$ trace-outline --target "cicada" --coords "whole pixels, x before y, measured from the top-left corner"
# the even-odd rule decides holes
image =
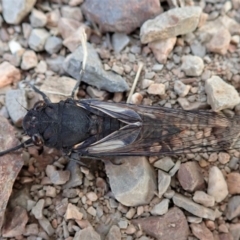
[[[143,106],[121,103],[104,102],[96,100],[75,100],[72,98],[56,103],[52,103],[45,94],[35,88],[36,91],[42,95],[44,100],[37,102],[33,108],[29,110],[23,120],[23,128],[25,133],[31,137],[25,142],[13,148],[0,153],[2,155],[30,144],[38,146],[45,146],[62,150],[66,154],[77,153],[81,156],[91,156],[95,157],[106,156],[153,156],[165,154],[184,154],[200,152],[208,152],[226,150],[239,148],[239,141],[238,143],[240,118],[236,116],[232,118],[229,118],[217,113],[202,110],[190,111],[151,106]]]

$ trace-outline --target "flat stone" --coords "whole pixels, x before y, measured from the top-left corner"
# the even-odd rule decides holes
[[[45,196],[53,198],[55,198],[57,194],[57,191],[55,187],[51,186],[44,186],[44,188],[43,188],[45,192]]]
[[[114,165],[109,162],[105,162],[106,171],[110,182],[111,189],[116,199],[121,203],[126,206],[135,206],[149,203],[154,195],[154,191],[156,191],[156,178],[155,174],[146,157],[118,157],[114,159],[123,161],[121,165]]]
[[[179,35],[183,35],[192,32],[197,28],[202,11],[201,7],[193,6],[189,6],[185,7],[171,9],[161,14],[153,19],[146,21],[142,26],[140,30],[140,36],[142,44],[158,40],[171,38]]]
[[[240,174],[237,172],[232,172],[227,175],[227,184],[229,193],[233,195],[234,194],[240,194]]]
[[[26,70],[28,70],[37,66],[38,62],[37,56],[35,52],[31,50],[27,50],[23,53],[21,65],[21,69]]]
[[[219,77],[217,76],[213,76],[205,82],[205,89],[207,96],[207,100],[208,104],[210,104],[213,111],[219,111],[227,108],[231,108],[231,109],[240,103],[240,98],[238,93],[234,87],[232,85],[228,84]]]
[[[208,190],[207,190],[209,195],[213,196],[216,202],[220,202],[224,200],[227,197],[228,193],[228,189],[226,181],[221,171],[217,166],[213,166],[210,170],[209,173],[208,186]]]
[[[24,208],[17,206],[10,212],[7,212],[8,221],[5,222],[2,229],[2,237],[7,238],[13,238],[19,236],[23,234],[25,230],[25,227],[28,221],[28,216],[27,212]]]
[[[45,50],[44,49],[45,43],[49,36],[49,34],[45,29],[41,28],[37,28],[32,30],[28,40],[29,47],[35,51],[37,52]]]
[[[142,1],[140,2],[136,0],[125,0],[121,1],[115,0],[103,0],[100,2],[96,0],[88,0],[83,3],[81,7],[83,12],[87,19],[93,22],[97,23],[101,32],[118,32],[127,34],[133,31],[137,28],[141,26],[143,22],[156,16],[162,11],[160,5],[159,1],[153,0]],[[132,16],[134,12],[134,17]]]
[[[149,47],[152,51],[156,59],[159,63],[164,64],[167,62],[167,59],[169,55],[172,51],[176,43],[177,38],[175,37],[171,38],[170,38],[162,40],[157,40],[149,43]]]
[[[205,207],[193,202],[192,200],[182,195],[175,193],[173,197],[173,201],[175,205],[182,208],[196,216],[203,218],[209,219],[214,221],[215,219],[215,213],[212,209],[208,208]]]
[[[191,161],[181,164],[180,168],[178,172],[178,179],[180,183],[184,190],[192,192],[198,190],[203,189],[205,185],[204,179],[202,173],[201,174],[201,169],[197,162],[193,161]]]
[[[32,9],[31,14],[29,19],[30,19],[31,26],[34,28],[38,28],[43,27],[46,25],[47,21],[47,17],[43,12],[36,9]]]
[[[203,222],[199,224],[192,223],[192,224],[190,225],[193,235],[197,237],[198,239],[203,240],[214,240],[214,237],[212,232],[207,228]]]
[[[43,217],[43,210],[45,202],[45,201],[44,199],[40,199],[37,203],[32,209],[32,211],[31,211],[33,215],[34,215],[36,219],[42,219]]]
[[[107,72],[103,70],[102,64],[95,49],[89,44],[87,44],[88,54],[88,59],[86,64],[85,73],[83,76],[82,81],[90,85],[92,85],[101,90],[105,90],[111,92],[123,92],[128,90],[129,88],[125,80],[120,76],[110,71]],[[83,59],[83,52],[82,45],[75,50],[72,54],[68,55],[64,62],[63,67],[66,72],[75,79],[79,79],[80,74],[79,74],[81,67],[81,63]]]
[[[163,215],[167,213],[168,212],[169,202],[171,200],[167,199],[163,199],[160,203],[156,204],[151,211],[150,211],[152,215]]]
[[[43,218],[38,220],[38,221],[40,225],[48,235],[48,236],[52,236],[54,233],[55,232],[51,224],[47,218],[43,217]]]
[[[24,18],[32,9],[36,2],[36,0],[3,0],[2,3],[2,9],[4,20],[9,24],[19,24]]]
[[[215,201],[214,197],[211,196],[202,191],[197,191],[194,193],[193,200],[196,202],[205,206],[206,207],[213,207],[215,202]]]
[[[170,185],[171,181],[171,176],[168,174],[160,170],[158,170],[158,194],[159,198],[162,197],[162,196],[167,190]]]
[[[165,85],[161,83],[154,83],[152,84],[148,87],[147,93],[148,92],[149,94],[156,95],[160,95],[160,96],[165,94]]]
[[[21,80],[21,72],[14,66],[9,63],[10,62],[5,61],[0,64],[0,88],[4,87],[13,83],[15,83]]]
[[[47,18],[47,23],[46,27],[48,27],[50,29],[54,29],[58,27],[58,24],[61,17],[61,14],[58,8],[56,9],[52,10],[54,11],[50,11],[46,14]]]
[[[55,36],[50,36],[46,41],[45,46],[45,50],[50,54],[57,53],[62,47],[62,39]]]
[[[112,41],[113,47],[115,52],[119,53],[120,52],[129,44],[130,40],[130,39],[126,34],[122,33],[114,33],[112,37]]]
[[[7,109],[10,116],[13,122],[16,126],[21,127],[22,125],[22,121],[27,112],[26,110],[28,106],[27,104],[27,100],[26,91],[22,89],[14,89],[7,92],[5,100]]]
[[[71,96],[71,93],[76,83],[76,80],[72,78],[63,76],[64,77],[54,76],[51,76],[47,77],[39,89],[43,92],[49,97],[52,102],[58,102],[61,100],[65,100]]]
[[[121,240],[121,232],[119,227],[115,225],[111,226],[111,227],[106,237],[106,240],[114,240],[112,239],[117,240]]]
[[[200,76],[202,73],[204,68],[204,64],[203,59],[197,56],[186,55],[182,57],[182,64],[181,68],[187,76]]]
[[[78,207],[70,203],[69,203],[67,207],[66,213],[65,215],[65,219],[67,220],[72,219],[81,220],[83,217],[83,213],[80,212]]]
[[[156,238],[156,239],[167,240],[171,239],[186,240],[188,236],[189,232],[189,229],[188,224],[186,218],[183,213],[179,208],[174,207],[169,210],[164,216],[160,217],[151,217],[141,218],[134,220],[130,221],[135,225],[140,226],[143,231],[150,236]]]
[[[234,196],[229,199],[227,206],[226,212],[226,216],[228,220],[231,220],[236,217],[240,215],[240,196],[238,195],[236,196]]]
[[[88,227],[84,229],[77,232],[76,233],[73,239],[74,240],[101,240],[101,238],[99,234],[95,231],[94,231],[92,227]]]
[[[46,169],[46,173],[47,175],[50,179],[52,183],[58,185],[62,185],[64,184],[69,180],[70,176],[70,172],[68,170],[64,171],[57,171],[55,166],[51,165],[48,165]]]

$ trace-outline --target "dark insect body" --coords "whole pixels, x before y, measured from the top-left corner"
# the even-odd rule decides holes
[[[1,152],[0,156],[12,151],[33,143],[38,146],[46,146],[58,149],[69,155],[75,152],[82,156],[91,156],[95,157],[104,156],[135,156],[140,155],[151,156],[165,154],[185,154],[201,152],[209,152],[233,149],[238,149],[240,145],[238,139],[240,118],[236,116],[232,118],[228,118],[222,115],[216,113],[205,111],[187,111],[179,109],[173,109],[158,107],[139,106],[128,104],[103,102],[95,100],[77,100],[69,99],[52,104],[45,94],[34,88],[39,93],[43,96],[44,100],[35,104],[34,108],[29,110],[23,120],[23,129],[30,136],[29,140],[14,148]]]

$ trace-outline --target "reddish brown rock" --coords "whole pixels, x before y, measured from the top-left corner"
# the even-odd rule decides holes
[[[227,175],[227,182],[228,190],[230,194],[240,194],[240,174],[237,172],[233,172]]]
[[[2,237],[15,237],[23,234],[25,230],[25,227],[28,221],[28,217],[26,209],[25,209],[21,207],[17,206],[11,212],[7,212],[6,215],[6,220],[3,226],[2,233]]]
[[[20,158],[20,153],[12,153],[6,155],[2,157],[0,157],[0,229],[2,225],[4,217],[5,210],[8,202],[9,197],[12,192],[12,187],[15,180],[17,176],[23,165],[23,161],[21,157]],[[8,120],[3,117],[0,116],[0,151],[2,151],[10,148],[16,146],[19,142],[16,140],[15,135],[15,131],[13,127],[9,124]]]
[[[170,209],[168,213],[167,213],[162,217],[150,217],[139,219],[134,220],[131,222],[135,225],[140,226],[143,231],[147,234],[157,239],[165,240],[174,239],[182,240],[186,240],[189,233],[189,229],[188,224],[186,218],[183,213],[179,208],[173,207],[175,208]]]
[[[21,74],[19,70],[8,62],[4,61],[6,62],[1,63],[0,66],[0,88],[1,88],[8,85],[21,80]]]
[[[120,32],[129,33],[135,30],[136,28],[141,26],[145,21],[158,15],[161,11],[160,4],[158,0],[147,0],[143,1],[133,0],[124,0],[120,1],[116,0],[100,0],[102,1],[94,0],[86,0],[82,5],[82,9],[87,19],[98,24],[101,32]]]
[[[76,32],[76,31],[81,25],[81,23],[73,19],[65,18],[61,18],[58,23],[58,29],[63,39],[65,39],[67,38]]]
[[[183,164],[182,163],[178,172],[178,179],[182,187],[186,190],[192,192],[196,190],[198,190],[203,189],[205,185],[203,175],[201,174],[201,170],[199,166],[196,162],[187,162]]]
[[[160,40],[149,43],[149,47],[152,51],[153,52],[155,57],[158,62],[163,64],[166,63],[167,59],[167,58],[171,52],[175,45],[177,38],[175,37],[167,39],[163,40]]]
[[[198,239],[203,240],[214,240],[214,237],[211,231],[207,228],[203,222],[200,224],[196,224],[194,223],[190,225],[192,232]]]
[[[227,28],[221,28],[212,38],[208,43],[206,46],[208,50],[212,52],[217,53],[224,55],[226,54],[231,40],[231,35]]]
[[[224,234],[219,234],[219,240],[234,240],[234,239],[230,233],[222,233]]]

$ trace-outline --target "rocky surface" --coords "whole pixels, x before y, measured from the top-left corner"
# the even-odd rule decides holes
[[[237,0],[229,1],[178,1],[181,5],[176,5],[177,1],[161,1],[162,7],[157,0],[148,1],[124,0],[118,1],[72,0],[37,1],[33,0],[2,0],[0,4],[0,145],[1,151],[15,146],[29,138],[22,134],[21,122],[27,110],[32,108],[42,98],[31,90],[30,84],[35,85],[55,103],[70,97],[73,88],[79,78],[83,53],[80,34],[83,28],[86,32],[88,53],[86,70],[82,81],[74,99],[93,98],[114,103],[126,102],[140,63],[144,65],[137,84],[130,101],[135,105],[153,106],[152,111],[147,117],[158,114],[160,126],[155,125],[153,130],[162,128],[162,140],[167,156],[151,156],[146,150],[146,156],[102,158],[93,159],[72,154],[70,158],[53,149],[46,148],[28,147],[2,157],[0,163],[0,215],[1,239],[58,239],[75,240],[82,239],[133,240],[168,239],[193,240],[240,240],[240,225],[239,125],[240,103],[239,99],[240,81],[239,59],[240,55],[240,5]],[[204,121],[199,121],[188,112],[176,112],[178,108],[204,114]],[[218,114],[228,117],[223,119],[217,118]],[[154,142],[151,150],[159,148]],[[209,110],[219,113],[208,113]],[[236,149],[228,150],[231,146]]]

